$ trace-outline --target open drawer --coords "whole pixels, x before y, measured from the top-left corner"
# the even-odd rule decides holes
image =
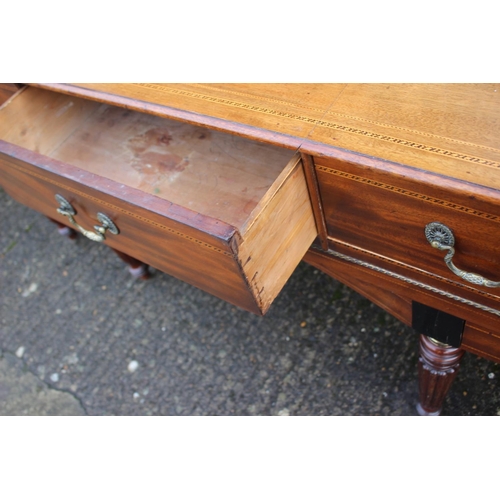
[[[316,227],[300,156],[290,151],[227,134],[156,116],[36,88],[28,87],[0,108],[0,184],[14,199],[64,224],[72,224],[60,199],[66,200],[74,211],[73,219],[92,239],[101,239],[102,234],[94,226],[105,227],[101,213],[116,225],[116,232],[109,228],[104,233],[104,243],[234,304],[256,313],[265,313],[317,235]]]

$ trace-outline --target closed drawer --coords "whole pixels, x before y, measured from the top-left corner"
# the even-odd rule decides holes
[[[65,198],[76,210],[75,221],[88,231],[98,224],[97,213],[102,213],[111,219],[118,229],[119,234],[105,233],[106,244],[243,308],[258,313],[266,311],[313,241],[317,233],[300,157],[289,151],[181,122],[34,88],[28,88],[0,109],[0,156],[1,184],[13,198],[62,223],[69,224],[67,218],[57,211],[56,194]]]
[[[329,158],[316,157],[315,162],[325,214],[330,248],[339,253],[344,254],[430,287],[496,310],[500,310],[500,288],[480,285],[469,274],[469,279],[457,276],[443,260],[449,251],[432,247],[424,231],[430,223],[437,222],[452,230],[455,240],[455,253],[451,261],[458,269],[485,277],[493,281],[500,281],[500,255],[499,249],[500,219],[500,194],[496,190],[458,181],[413,169],[368,158],[361,158],[359,163]],[[491,316],[493,321],[498,322],[498,316]],[[434,230],[439,232],[442,228],[434,226]]]

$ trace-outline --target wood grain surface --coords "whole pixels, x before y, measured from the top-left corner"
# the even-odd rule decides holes
[[[159,84],[44,84],[44,87],[115,103],[147,112],[187,120],[292,148],[301,147],[303,152],[314,154],[327,147],[346,150],[399,163],[484,186],[500,188],[500,146],[497,132],[500,127],[500,85],[493,84]]]
[[[264,199],[254,215],[251,222],[242,234],[242,240],[235,251],[236,255],[262,310],[267,311],[273,301],[301,260],[318,234],[301,159],[297,155],[284,171],[269,191],[270,196]]]

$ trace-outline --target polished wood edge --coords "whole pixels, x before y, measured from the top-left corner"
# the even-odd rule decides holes
[[[117,199],[124,199],[129,203],[140,207],[145,194],[138,190],[130,187],[122,188],[120,184],[112,180],[106,179],[78,168],[4,141],[0,139],[0,153],[12,158],[34,166],[48,173],[74,182],[78,184],[87,186],[94,190],[111,196]],[[188,209],[163,200],[152,195],[148,195],[148,206],[147,210],[194,229],[226,242],[230,241],[237,229],[221,221],[216,220]],[[44,180],[53,184],[58,181],[44,177],[41,173],[35,174],[31,172],[24,172],[30,175],[37,175]],[[91,198],[100,203],[103,201],[94,199],[88,194],[78,190],[78,194],[87,198]],[[16,164],[15,169],[24,170]],[[112,207],[119,211],[124,211],[118,207]]]
[[[459,212],[460,213],[480,217],[490,221],[500,221],[500,213],[494,213],[500,202],[500,191],[495,189],[483,188],[479,186],[471,186],[461,181],[455,183],[428,177],[433,174],[421,176],[419,181],[415,182],[413,178],[403,172],[383,172],[383,169],[368,169],[360,164],[351,162],[339,163],[339,168],[335,168],[331,165],[323,165],[321,159],[316,160],[316,169],[318,173],[341,178],[364,185],[422,201]],[[325,163],[334,163],[337,158],[329,158]],[[456,199],[462,200],[462,204],[456,201]],[[362,169],[362,173],[355,173]]]
[[[298,150],[303,142],[302,138],[288,135],[244,124],[163,105],[151,103],[100,91],[92,90],[69,84],[51,83],[32,83],[28,85],[84,98],[133,110],[183,122],[227,133],[292,150]]]
[[[328,239],[326,222],[317,178],[313,158],[309,155],[301,153],[301,155],[306,181],[311,199],[312,206],[315,218],[318,234],[319,241],[323,250],[328,250]]]
[[[500,336],[495,324],[488,328],[470,321],[467,321],[465,327],[461,345],[460,347],[466,351],[497,363],[500,363],[500,348],[496,349],[491,349],[491,344],[495,344],[500,346]],[[484,344],[478,343],[478,339],[484,341],[485,339],[490,346],[487,349]]]
[[[430,189],[438,187],[443,190],[461,192],[467,191],[469,196],[475,196],[500,202],[500,191],[493,188],[440,174],[409,165],[398,163],[380,158],[371,157],[363,154],[329,146],[319,143],[304,142],[300,148],[301,152],[313,155],[317,169],[321,168],[325,173],[337,174],[338,170],[322,164],[322,158],[326,162],[333,159],[360,167],[361,165],[365,173],[363,176],[357,176],[361,180],[370,181],[370,177],[374,174],[387,176],[394,184],[399,180],[403,182],[411,181],[412,185],[419,186],[420,190]]]
[[[463,343],[461,347],[467,352],[475,355],[482,358],[492,361],[496,363],[500,363],[500,356],[496,356],[486,351],[480,349],[476,347]]]

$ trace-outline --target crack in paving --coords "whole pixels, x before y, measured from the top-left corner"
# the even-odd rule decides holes
[[[87,416],[88,412],[79,397],[70,391],[56,388],[45,382],[29,369],[26,363],[9,351],[0,350],[0,415],[5,416]]]

